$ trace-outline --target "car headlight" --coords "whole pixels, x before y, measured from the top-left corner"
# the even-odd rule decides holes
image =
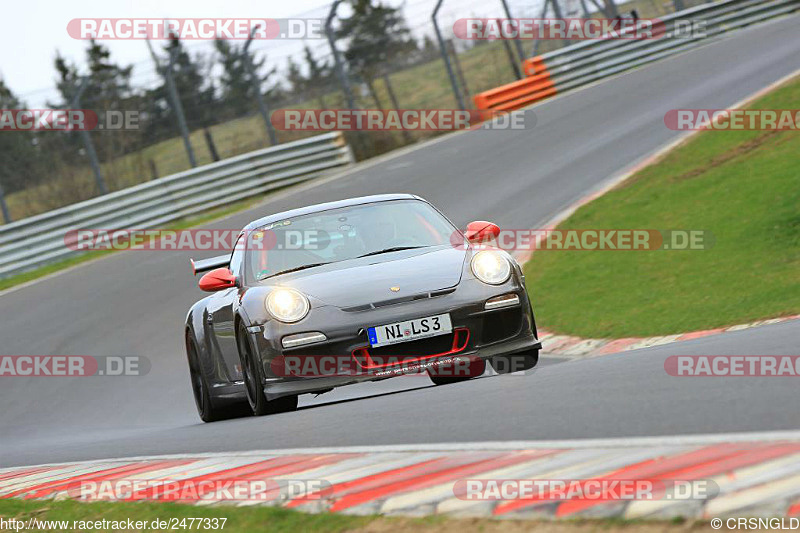
[[[477,278],[483,282],[488,284],[497,285],[504,283],[509,277],[511,273],[511,266],[509,260],[502,252],[489,250],[485,250],[477,253],[472,257],[471,266],[472,271]]]
[[[303,294],[296,290],[287,288],[279,288],[272,291],[267,298],[266,305],[268,311],[273,317],[282,322],[289,323],[297,322],[306,316],[311,308],[308,300]]]

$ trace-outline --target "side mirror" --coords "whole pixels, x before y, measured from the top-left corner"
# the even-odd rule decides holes
[[[468,224],[465,233],[465,237],[471,242],[485,242],[491,239],[496,239],[500,233],[500,228],[496,225],[490,222],[484,221],[473,221]]]
[[[200,289],[207,292],[214,292],[237,286],[236,285],[236,279],[232,272],[227,268],[223,267],[211,271],[202,276],[198,284]]]

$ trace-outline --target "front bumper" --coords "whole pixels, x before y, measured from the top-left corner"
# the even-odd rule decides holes
[[[488,358],[493,356],[539,349],[541,345],[537,337],[535,321],[524,285],[514,276],[503,285],[491,286],[474,279],[464,280],[451,291],[438,291],[437,296],[362,310],[346,310],[333,306],[314,307],[307,318],[295,324],[284,324],[273,320],[258,328],[250,328],[253,344],[260,355],[265,377],[264,390],[269,400],[282,396],[325,391],[345,385],[388,378],[405,373],[397,358],[386,354],[402,353],[403,344],[415,346],[421,352],[404,354],[423,366],[447,358]],[[444,339],[432,337],[428,351],[424,341],[412,341],[376,349],[370,349],[365,328],[373,326],[435,315],[449,312],[454,332],[468,332],[460,338],[453,332],[454,341],[447,353],[432,346],[441,344]],[[300,375],[285,371],[284,362],[287,358],[320,358],[333,357],[336,367],[329,372]],[[283,348],[280,341],[284,336],[313,331],[323,332],[327,337],[326,341],[290,349]],[[486,300],[510,293],[520,297],[517,305],[485,311]],[[338,368],[339,363],[348,365],[348,370]],[[373,360],[364,357],[372,353]]]

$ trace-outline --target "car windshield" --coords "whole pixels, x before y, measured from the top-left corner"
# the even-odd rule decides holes
[[[448,220],[427,203],[416,200],[397,200],[371,203],[323,211],[278,221],[253,231],[249,234],[246,258],[249,275],[256,280],[261,280],[288,272],[311,268],[325,264],[408,249],[437,246],[448,244],[457,230]]]

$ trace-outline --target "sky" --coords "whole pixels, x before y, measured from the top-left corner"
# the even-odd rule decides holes
[[[71,38],[66,30],[68,21],[78,18],[285,18],[325,18],[332,0],[44,0],[4,0],[4,23],[0,38],[0,75],[8,86],[31,107],[58,100],[55,85],[56,74],[53,64],[57,49],[66,59],[84,69],[86,42]],[[111,50],[111,60],[121,65],[134,64],[133,78],[135,85],[153,85],[159,81],[145,42],[140,40],[102,41]],[[440,21],[472,16],[503,16],[500,0],[445,0],[441,10]],[[387,4],[402,7],[409,26],[417,36],[433,32],[429,17],[436,0],[382,0]],[[284,70],[289,56],[297,56],[303,47],[303,41],[255,41],[251,48],[254,52],[267,54],[271,63]],[[513,16],[538,16],[542,0],[509,0]],[[204,41],[191,41],[187,45],[190,51],[213,54],[212,43]],[[324,39],[308,43],[312,49],[326,55],[330,52]]]

